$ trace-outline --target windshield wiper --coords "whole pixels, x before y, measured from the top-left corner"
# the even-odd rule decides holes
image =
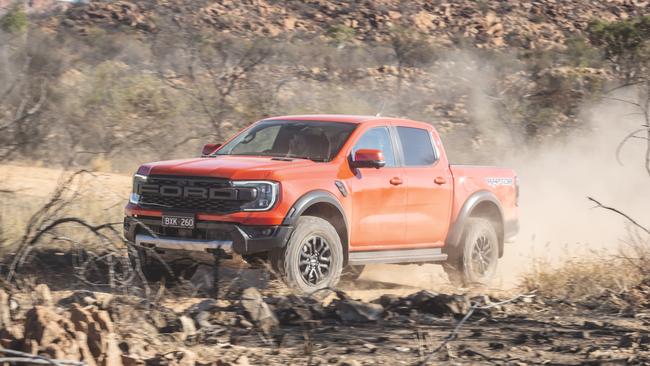
[[[323,158],[315,158],[306,156],[302,156],[293,154],[287,154],[285,155],[280,156],[283,157],[290,158],[305,159],[310,160],[316,162],[324,162],[327,160]]]
[[[303,159],[309,160],[317,162],[324,162],[328,160],[321,158],[312,158],[312,157],[293,154],[266,153],[260,152],[248,152],[246,153],[224,154],[215,154],[218,155],[245,156],[266,156],[282,158]]]

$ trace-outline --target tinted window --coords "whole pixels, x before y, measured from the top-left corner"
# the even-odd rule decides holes
[[[383,152],[387,167],[395,166],[395,157],[388,128],[384,127],[377,127],[366,131],[356,143],[353,149],[353,154],[360,149],[373,149],[380,150]]]
[[[429,132],[426,130],[416,128],[402,127],[397,127],[399,139],[400,139],[404,155],[404,164],[407,166],[421,166],[432,165],[436,160],[436,158]]]
[[[247,135],[252,136],[251,140],[247,142],[245,140],[241,143],[233,147],[229,154],[236,155],[260,152],[269,151],[273,146],[281,126],[279,125],[274,125],[257,131],[255,135]]]
[[[215,155],[243,155],[303,158],[319,161],[330,161],[337,154],[352,132],[356,128],[356,124],[337,122],[303,121],[285,121],[273,120],[261,122],[241,133],[215,153]]]

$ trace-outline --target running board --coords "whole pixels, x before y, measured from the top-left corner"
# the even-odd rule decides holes
[[[370,251],[350,252],[349,257],[348,264],[353,265],[388,263],[408,263],[445,261],[448,256],[442,252],[441,248],[427,248],[423,249],[412,249],[381,251]]]

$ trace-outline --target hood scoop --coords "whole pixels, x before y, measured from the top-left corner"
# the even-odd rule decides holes
[[[280,161],[292,161],[296,160],[292,158],[280,157],[275,157],[271,158],[271,160]]]

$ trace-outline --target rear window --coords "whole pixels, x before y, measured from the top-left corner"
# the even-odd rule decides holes
[[[404,162],[405,166],[425,166],[432,165],[437,160],[430,135],[428,131],[422,129],[406,127],[397,127],[398,134],[402,147],[404,155]]]

